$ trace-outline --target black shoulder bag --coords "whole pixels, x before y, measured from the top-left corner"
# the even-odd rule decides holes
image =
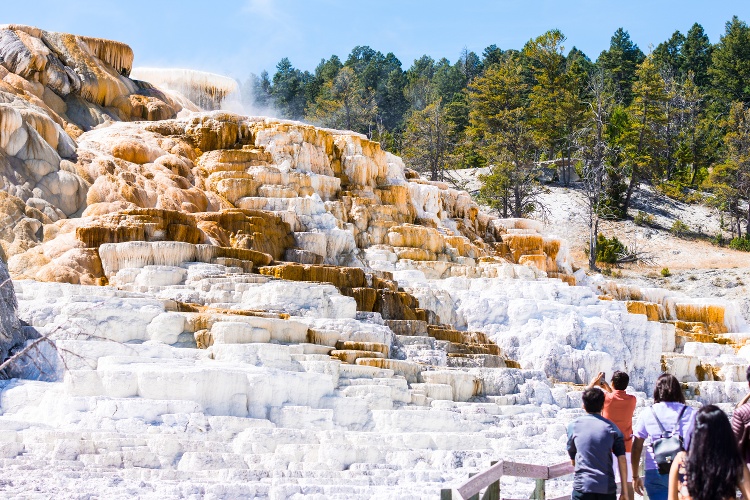
[[[678,415],[676,423],[670,433],[667,433],[664,427],[656,415],[655,411],[651,408],[654,417],[661,431],[660,437],[656,439],[652,438],[651,445],[653,451],[655,463],[656,463],[660,474],[669,474],[671,466],[677,454],[684,450],[684,445],[683,438],[679,430],[681,423],[681,419],[687,407],[684,404]]]

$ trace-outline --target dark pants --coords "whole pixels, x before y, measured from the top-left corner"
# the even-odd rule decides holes
[[[609,494],[591,493],[587,493],[581,492],[574,490],[572,493],[572,500],[616,500],[616,493]]]

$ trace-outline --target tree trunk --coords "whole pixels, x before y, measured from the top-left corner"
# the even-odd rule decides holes
[[[627,191],[623,209],[623,218],[627,218],[627,214],[630,204],[632,195],[639,181],[637,169],[633,166],[633,170]]]
[[[595,215],[593,224],[589,225],[590,232],[589,247],[589,269],[592,271],[597,271],[599,270],[596,264],[596,245],[598,237],[598,231],[599,219]]]

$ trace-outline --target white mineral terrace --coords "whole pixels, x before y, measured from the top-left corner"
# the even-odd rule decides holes
[[[421,321],[384,322],[376,313],[357,313],[354,301],[329,284],[284,281],[217,264],[179,261],[191,252],[175,252],[171,264],[120,267],[111,281],[120,289],[24,281],[15,282],[20,318],[42,335],[56,332],[59,356],[48,349],[45,381],[17,380],[5,382],[0,398],[0,483],[20,492],[39,487],[28,498],[66,495],[155,498],[438,498],[440,488],[459,482],[497,458],[548,465],[565,461],[565,425],[580,413],[580,386],[551,381],[584,378],[597,371],[627,368],[636,387],[643,388],[658,375],[661,351],[674,349],[674,330],[626,311],[623,302],[601,301],[589,286],[571,287],[557,279],[538,277],[526,265],[495,265],[494,277],[429,280],[417,268],[396,270],[395,274],[424,304],[435,307],[456,325],[485,331],[527,369],[456,365],[447,354],[451,343],[428,336]],[[726,372],[727,382],[689,382],[696,403],[736,401],[746,389],[739,372],[748,362],[723,345],[687,342],[679,355],[688,365],[709,361]],[[534,487],[530,480],[505,478],[503,493],[528,496]],[[566,494],[570,477],[548,483],[548,495]],[[370,353],[351,352],[354,365],[329,356],[355,346]],[[181,301],[203,306],[214,314],[178,311]],[[388,267],[388,254],[370,252],[370,266]],[[253,316],[231,313],[258,309],[291,313],[288,320],[268,312]],[[383,367],[369,366],[366,360],[385,356]],[[213,345],[197,350],[196,339]],[[40,369],[29,363],[28,376]],[[638,392],[640,408],[646,395]]]

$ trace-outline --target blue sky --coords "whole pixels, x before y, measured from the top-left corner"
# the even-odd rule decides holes
[[[361,1],[349,0],[220,0],[169,2],[154,0],[34,0],[20,1],[2,0],[0,23],[31,24],[45,29],[114,39],[128,43],[135,51],[135,66],[183,67],[216,72],[241,79],[265,69],[272,73],[278,61],[286,55],[297,68],[312,70],[322,58],[335,54],[344,59],[355,45],[368,45],[384,53],[393,52],[407,69],[422,54],[455,61],[464,47],[479,53],[493,43],[502,48],[520,48],[527,40],[553,28],[558,28],[567,36],[566,49],[577,46],[593,59],[608,46],[611,35],[620,26],[628,30],[633,40],[645,51],[667,38],[677,29],[685,33],[695,21],[701,23],[713,43],[724,33],[724,24],[733,14],[750,23],[750,1],[746,0],[651,0],[486,1],[400,0]]]

